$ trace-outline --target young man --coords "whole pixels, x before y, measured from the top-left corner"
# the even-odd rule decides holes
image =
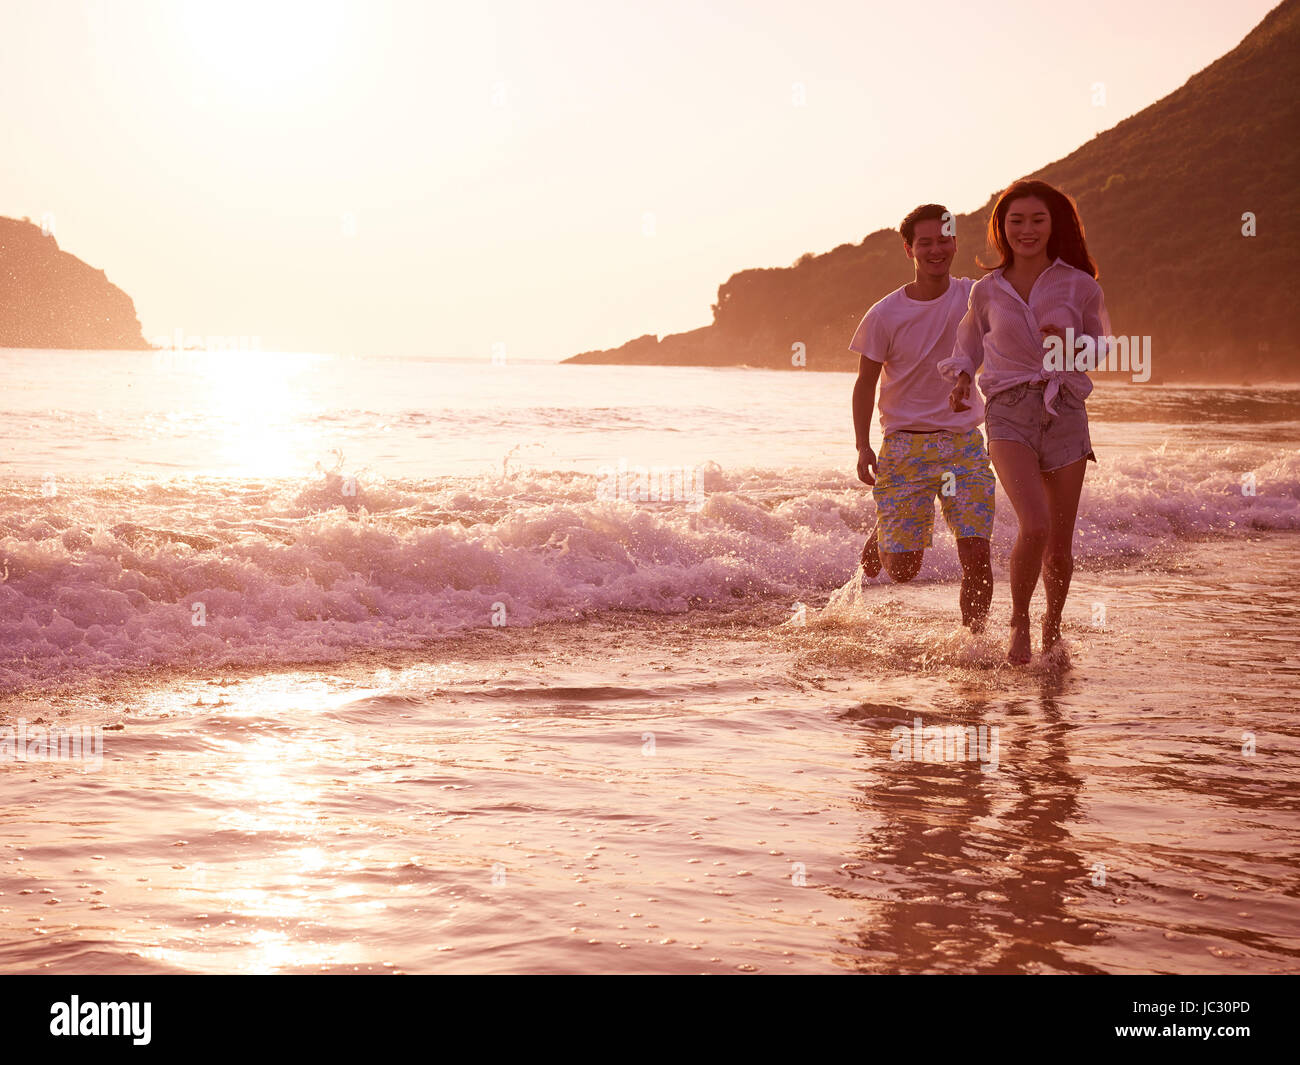
[[[989,544],[993,524],[995,483],[980,426],[984,413],[982,399],[973,393],[967,410],[953,411],[947,401],[951,386],[935,368],[953,352],[958,324],[966,312],[973,280],[948,275],[956,247],[951,214],[938,204],[927,204],[914,209],[900,225],[905,251],[914,264],[916,279],[875,303],[864,316],[849,347],[861,356],[852,399],[860,480],[873,487],[878,522],[861,554],[864,573],[874,578],[882,567],[895,582],[907,582],[919,572],[925,549],[931,545],[936,495],[956,542],[963,573],[960,601],[963,624],[978,632],[984,626],[993,592]],[[878,379],[880,383],[880,416],[883,439],[879,458],[870,446],[870,427]]]

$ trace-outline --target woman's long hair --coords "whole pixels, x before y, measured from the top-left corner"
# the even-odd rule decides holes
[[[997,251],[1002,260],[993,267],[982,267],[986,269],[1006,268],[1014,261],[1014,255],[1005,233],[1005,219],[1012,201],[1026,197],[1035,197],[1046,203],[1051,219],[1051,231],[1046,251],[1049,262],[1059,258],[1068,264],[1087,273],[1096,280],[1100,273],[1087,248],[1083,226],[1073,199],[1053,186],[1043,181],[1024,179],[1014,183],[1001,194],[989,219],[988,232],[989,245]]]

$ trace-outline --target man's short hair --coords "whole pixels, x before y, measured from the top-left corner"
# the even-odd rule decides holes
[[[948,221],[952,217],[944,206],[936,204],[925,204],[915,208],[905,217],[900,225],[899,230],[906,244],[912,245],[914,237],[915,226],[919,221],[931,220]]]

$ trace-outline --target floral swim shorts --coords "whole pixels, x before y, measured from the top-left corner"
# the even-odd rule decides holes
[[[995,500],[995,481],[982,435],[978,428],[966,433],[943,432],[917,433],[898,431],[885,436],[878,459],[877,478],[873,493],[876,506],[880,550],[889,553],[920,551],[932,545],[935,497],[939,499],[945,520],[955,538],[989,538],[992,530]]]

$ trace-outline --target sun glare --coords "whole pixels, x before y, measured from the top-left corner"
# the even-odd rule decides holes
[[[194,358],[198,392],[218,442],[212,456],[214,467],[224,472],[233,470],[249,476],[281,476],[301,471],[312,451],[310,382],[313,369],[326,359],[321,356],[268,352],[204,352]]]
[[[210,84],[263,96],[290,88],[305,81],[317,82],[328,70],[338,54],[343,35],[345,16],[343,0],[186,0],[182,20],[196,59],[205,69],[205,78]]]

